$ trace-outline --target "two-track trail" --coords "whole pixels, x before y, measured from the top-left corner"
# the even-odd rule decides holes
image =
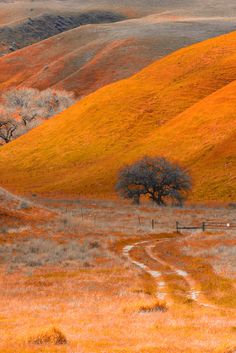
[[[126,245],[123,250],[123,254],[128,258],[130,262],[141,269],[145,272],[149,274],[155,281],[156,285],[156,297],[161,300],[165,300],[167,302],[171,304],[172,300],[167,292],[166,283],[161,272],[160,269],[154,269],[152,268],[140,261],[135,260],[131,255],[131,251],[136,248],[144,246],[143,247],[145,250],[145,245],[148,241],[141,241],[143,242],[138,242],[132,245]]]
[[[179,296],[186,301],[192,301],[201,306],[215,309],[219,309],[218,307],[208,301],[202,292],[201,292],[199,283],[190,275],[188,271],[182,269],[176,266],[172,263],[170,263],[163,259],[164,256],[156,255],[155,248],[165,242],[168,242],[176,240],[176,238],[164,238],[157,240],[149,240],[137,242],[130,245],[126,245],[123,249],[123,254],[128,258],[131,263],[150,275],[156,283],[156,297],[161,300],[164,300],[168,305],[172,305]],[[181,282],[182,290],[179,289],[179,285],[174,286],[173,282]]]

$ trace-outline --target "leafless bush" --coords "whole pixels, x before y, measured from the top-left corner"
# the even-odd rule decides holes
[[[56,114],[61,112],[69,107],[73,104],[74,100],[74,98],[73,93],[62,90],[63,91],[58,91],[51,89],[47,89],[47,90],[40,92],[40,93],[36,99],[35,104],[37,108],[41,108],[43,112],[41,116],[47,119]]]
[[[168,309],[165,303],[161,303],[157,302],[152,305],[142,306],[139,308],[139,312],[142,313],[148,313],[159,312],[163,312],[163,313],[168,311]]]
[[[62,90],[47,89],[43,91],[39,91],[38,89],[24,87],[22,88],[14,88],[6,92],[2,96],[2,100],[3,104],[0,108],[0,137],[3,143],[7,143],[16,138],[22,135],[33,128],[41,124],[46,119],[48,119],[66,109],[74,103],[74,97],[73,93]]]
[[[18,204],[18,209],[21,210],[26,210],[31,208],[31,204],[29,202],[25,201],[21,201],[19,205]]]
[[[64,334],[58,329],[53,327],[36,335],[29,338],[28,341],[30,344],[43,345],[48,344],[59,345],[63,345],[67,343],[67,340]]]

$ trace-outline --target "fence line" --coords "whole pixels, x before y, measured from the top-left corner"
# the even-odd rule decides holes
[[[236,223],[231,221],[204,221],[197,225],[184,225],[180,222],[176,220],[176,231],[178,234],[182,230],[201,230],[204,232],[208,230],[231,230],[236,229]],[[170,226],[169,222],[161,222],[153,218],[146,217],[136,214],[133,219],[139,229],[144,227],[153,231],[161,227]],[[89,212],[85,209],[81,207],[79,210],[79,212],[74,214],[75,215],[77,214],[82,221],[90,220],[95,225],[99,226],[102,220],[99,214],[94,214]],[[66,213],[68,210],[66,207]],[[106,220],[104,218],[103,222]]]
[[[211,221],[207,222],[202,222],[200,225],[196,226],[184,226],[180,224],[181,223],[177,221],[176,224],[176,232],[180,234],[180,230],[201,230],[204,232],[208,230],[216,230],[220,229],[229,230],[236,229],[236,223],[230,222],[215,222]]]

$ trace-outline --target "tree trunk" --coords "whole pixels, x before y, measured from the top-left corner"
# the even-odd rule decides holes
[[[152,201],[153,199],[153,202],[160,206],[163,206],[164,204],[164,200],[163,202],[162,196],[163,195],[159,194],[156,196],[155,192],[151,193],[150,192],[150,197]]]
[[[159,206],[164,206],[165,204],[162,197],[162,194],[159,193],[157,197],[157,201],[156,201]]]
[[[133,198],[133,204],[136,205],[140,205],[140,195],[135,195]]]

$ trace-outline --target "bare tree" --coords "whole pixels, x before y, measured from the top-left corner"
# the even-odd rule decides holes
[[[6,112],[1,112],[0,115],[0,139],[1,139],[3,143],[9,143],[13,138],[13,136],[18,126],[18,122],[14,119]]]
[[[3,94],[2,96],[3,108],[0,107],[1,129],[1,134],[0,138],[6,143],[15,138],[25,133],[34,127],[39,125],[46,119],[48,119],[66,109],[74,103],[74,97],[73,93],[62,90],[62,91],[51,89],[40,91],[38,89],[23,87],[21,88],[13,88]],[[17,116],[18,120],[15,120]]]
[[[3,101],[8,110],[11,110],[13,114],[18,114],[22,120],[22,121],[25,126],[30,122],[35,119],[39,118],[48,119],[54,115],[59,113],[66,109],[74,103],[74,97],[73,93],[64,91],[65,90],[60,91],[52,89],[48,89],[43,91],[39,91],[38,89],[22,87],[23,88],[15,88],[8,91],[3,94]]]
[[[38,95],[39,91],[36,89],[24,87],[22,88],[14,88],[7,91],[2,96],[4,104],[9,109],[15,110],[19,110],[29,108],[37,95]]]
[[[124,167],[119,173],[118,181],[116,185],[116,189],[123,198],[132,199],[134,203],[139,203],[142,195],[148,196],[153,202],[159,205],[164,205],[169,201],[177,205],[182,205],[186,197],[188,192],[191,188],[191,178],[185,170],[177,164],[173,163],[162,157],[157,157],[153,158],[149,157],[145,157],[131,165]]]
[[[39,94],[39,91],[37,89],[29,88],[13,88],[3,94],[3,101],[5,106],[7,110],[13,114],[11,115],[18,115],[21,119],[23,124],[26,126],[27,124],[38,116],[39,112],[37,108],[34,103],[36,98]]]
[[[35,104],[38,109],[42,109],[41,113],[44,118],[47,119],[54,115],[59,113],[71,106],[74,102],[74,96],[72,92],[68,92],[63,90],[60,91],[52,89],[48,89],[41,92],[40,93],[37,98],[35,102]]]

